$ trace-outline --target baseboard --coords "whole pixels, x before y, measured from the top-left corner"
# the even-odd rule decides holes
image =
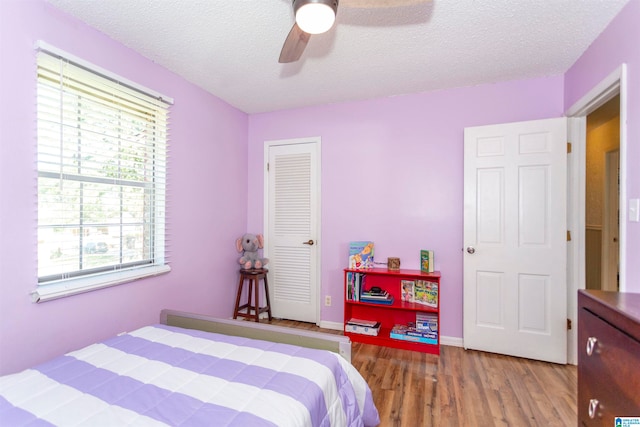
[[[454,337],[442,336],[440,338],[440,344],[443,345],[459,347],[463,347],[463,339],[458,337]]]
[[[320,323],[319,327],[322,328],[342,331],[344,327],[344,324],[340,322],[322,321],[320,321]]]

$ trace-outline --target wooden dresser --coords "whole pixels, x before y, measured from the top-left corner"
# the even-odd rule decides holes
[[[578,426],[615,426],[614,418],[618,416],[625,417],[640,417],[640,294],[624,293],[588,290],[580,290],[578,296]]]

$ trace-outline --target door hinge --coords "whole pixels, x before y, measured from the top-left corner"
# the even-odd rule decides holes
[[[571,330],[572,328],[572,321],[571,319],[567,319],[567,330]]]
[[[571,237],[571,233],[568,229],[567,232],[567,241],[571,241],[572,240]]]
[[[567,143],[567,153],[571,153],[572,151],[572,143],[568,142]]]
[[[266,166],[268,166],[266,168],[268,173],[269,169],[269,163],[268,161]]]

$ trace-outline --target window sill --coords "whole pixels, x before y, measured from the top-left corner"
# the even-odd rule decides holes
[[[139,269],[121,271],[104,275],[67,280],[46,285],[41,285],[36,289],[30,293],[33,303],[39,303],[83,293],[105,288],[122,284],[144,278],[168,273],[171,269],[167,264],[163,266],[156,266]]]

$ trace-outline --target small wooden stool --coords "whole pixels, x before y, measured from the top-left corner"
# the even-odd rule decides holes
[[[268,269],[255,269],[249,270],[241,269],[233,318],[235,319],[239,317],[252,318],[255,322],[259,322],[260,313],[267,312],[269,321],[272,321],[272,316],[270,304],[267,276]],[[266,306],[262,307],[259,306],[260,300],[259,283],[260,279],[264,282],[266,301]],[[246,280],[249,286],[247,296],[247,303],[240,306],[240,301],[244,286]],[[253,292],[254,304],[251,304],[252,294]],[[247,310],[242,313],[241,310]]]

